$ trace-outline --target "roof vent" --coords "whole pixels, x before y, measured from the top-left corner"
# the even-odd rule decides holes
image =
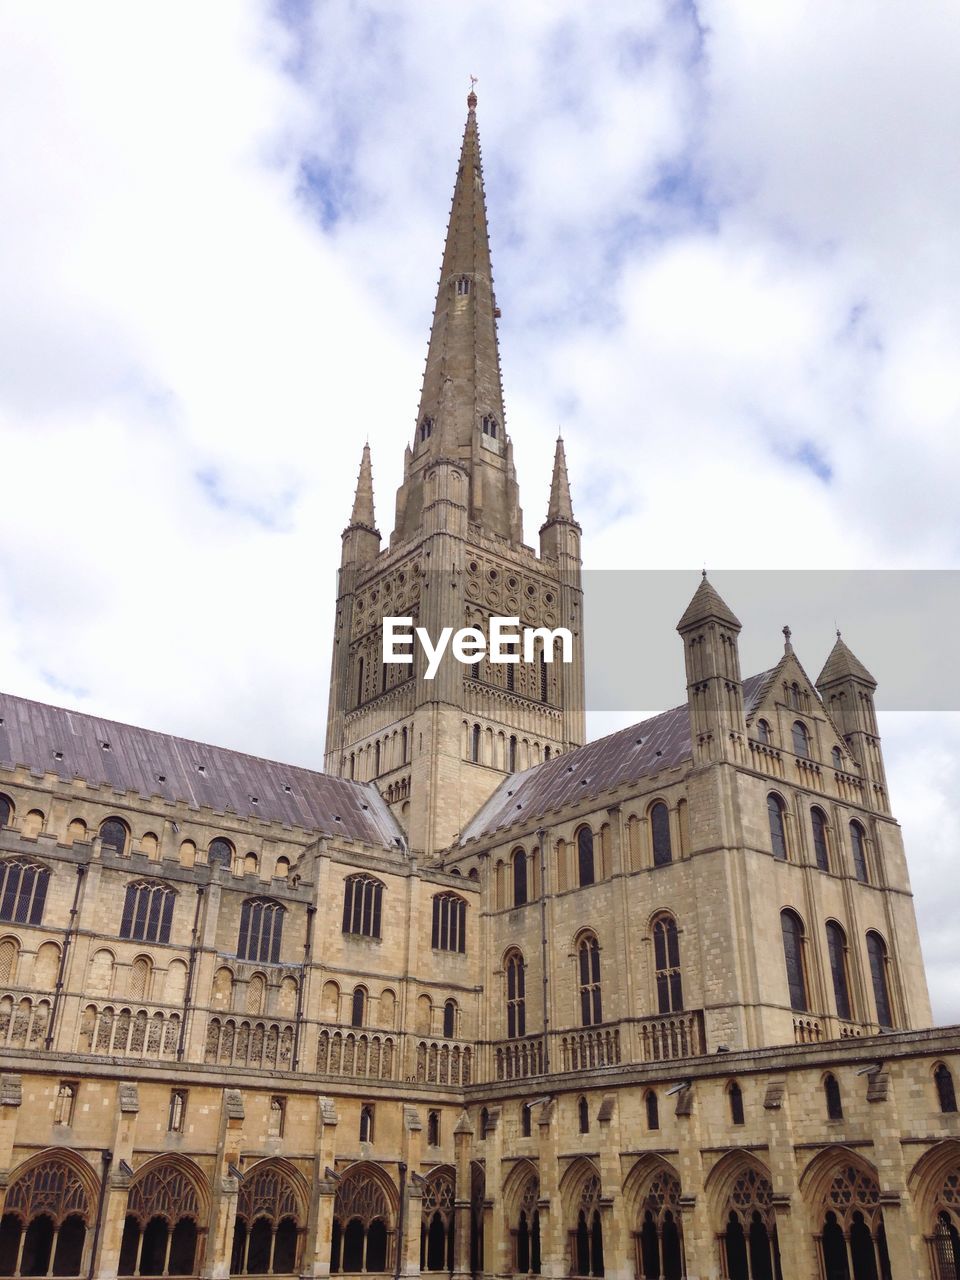
[[[361,807],[363,811],[368,811],[369,807],[368,804],[364,803]]]
[[[197,764],[197,772],[201,774],[205,774],[206,770],[204,764]]]
[[[334,815],[334,821],[340,823],[342,822],[342,818],[338,815]]]
[[[104,740],[101,744],[101,749],[105,751],[110,751],[111,747],[110,743]]]
[[[162,774],[162,773],[157,775],[157,781],[160,783],[166,783],[166,775]]]
[[[636,746],[641,746],[643,743],[643,739],[642,737],[638,737],[635,741]]]
[[[284,784],[283,789],[285,793],[289,794],[293,791],[289,784]]]
[[[255,805],[259,805],[259,798],[255,796],[250,796],[249,798],[251,803]]]
[[[655,754],[658,758],[662,756],[662,750],[658,749]]]
[[[64,757],[63,756],[63,751],[56,750],[52,753],[54,759],[58,761],[62,761]]]

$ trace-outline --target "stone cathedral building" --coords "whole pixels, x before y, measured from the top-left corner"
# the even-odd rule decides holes
[[[0,694],[0,1276],[140,1276],[521,1275],[752,1280],[956,1280],[960,1258],[960,1033],[933,1029],[902,841],[887,789],[870,673],[839,637],[814,681],[788,643],[767,670],[743,677],[738,656],[739,620],[704,576],[678,624],[688,680],[674,710],[585,745],[579,530],[559,442],[538,547],[526,545],[503,399],[474,95],[470,97],[418,416],[387,545],[377,530],[368,450],[342,545],[324,774]],[[382,616],[409,616],[433,634],[503,616],[573,632],[573,662],[445,663],[431,682],[422,665],[382,662]]]

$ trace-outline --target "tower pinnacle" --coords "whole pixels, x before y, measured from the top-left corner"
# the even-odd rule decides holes
[[[568,477],[563,439],[558,435],[556,447],[547,518],[547,522],[558,520],[574,521],[574,517]]]
[[[498,313],[494,295],[480,148],[476,115],[477,96],[472,87],[467,99],[468,109],[448,225],[413,444],[405,463],[404,481],[398,493],[394,543],[418,536],[425,504],[424,483],[426,469],[441,458],[458,464],[469,475],[468,519],[488,533],[522,542],[522,525],[511,445],[505,433],[503,396],[496,324]]]
[[[361,527],[376,531],[371,458],[369,443],[364,444],[351,518],[350,527]]]

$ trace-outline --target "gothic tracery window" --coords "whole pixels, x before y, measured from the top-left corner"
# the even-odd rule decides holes
[[[506,990],[507,1034],[509,1039],[520,1038],[526,1035],[525,1002],[525,967],[523,957],[519,951],[511,951],[505,959]]]
[[[675,919],[669,915],[659,915],[653,923],[654,956],[658,1011],[664,1014],[683,1009],[682,980],[680,962],[678,929]]]
[[[807,1012],[809,1007],[807,993],[803,951],[804,943],[804,929],[801,919],[794,910],[786,909],[781,912],[781,925],[788,990],[791,1009],[800,1012]]]
[[[19,859],[0,860],[0,921],[41,925],[50,874],[49,869],[38,864]]]
[[[305,1207],[301,1191],[283,1166],[270,1160],[262,1161],[246,1171],[238,1193],[232,1257],[230,1275],[288,1274],[297,1272],[302,1238],[305,1226]]]
[[[253,961],[279,963],[283,924],[285,911],[280,903],[266,898],[246,899],[242,904],[237,949],[238,958]]]
[[[14,1171],[5,1196],[3,1220],[0,1230],[0,1257],[8,1274],[76,1276],[80,1274],[87,1232],[92,1222],[92,1204],[89,1192],[72,1162],[55,1155],[39,1159],[21,1172]]]
[[[334,1273],[384,1272],[388,1269],[390,1245],[393,1234],[391,1213],[383,1187],[364,1169],[344,1176],[338,1187],[335,1200],[330,1269]]]
[[[431,1172],[425,1183],[421,1208],[421,1272],[451,1272],[453,1268],[454,1224],[454,1177],[446,1169]]]
[[[381,938],[381,922],[383,883],[372,877],[360,874],[347,877],[345,884],[342,932],[375,938]]]
[[[725,1268],[724,1274],[732,1280],[757,1280],[762,1277],[766,1280],[779,1280],[781,1270],[771,1185],[768,1178],[751,1165],[738,1178],[732,1189],[728,1202],[728,1211],[722,1240]]]
[[[177,894],[171,887],[159,881],[135,881],[127,886],[121,920],[119,937],[131,940],[166,943],[170,941],[173,913]]]
[[[541,1245],[539,1211],[538,1206],[540,1195],[539,1181],[535,1173],[531,1173],[524,1184],[519,1199],[519,1211],[514,1235],[515,1247],[515,1269],[517,1274],[541,1274]]]
[[[579,1198],[576,1224],[572,1240],[572,1254],[576,1261],[575,1275],[600,1277],[604,1275],[603,1231],[600,1210],[601,1187],[599,1178],[594,1174],[585,1179]]]
[[[595,935],[589,934],[582,937],[578,945],[578,965],[581,1025],[590,1026],[602,1022],[602,1003],[600,973],[600,950],[598,941]]]
[[[454,892],[438,893],[433,898],[432,947],[440,950],[466,953],[466,901]]]

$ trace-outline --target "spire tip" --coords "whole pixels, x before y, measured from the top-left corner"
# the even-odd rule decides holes
[[[475,87],[477,82],[477,77],[470,75],[470,90],[467,97],[467,102],[468,110],[472,111],[476,109],[477,103],[477,96],[475,91]]]

